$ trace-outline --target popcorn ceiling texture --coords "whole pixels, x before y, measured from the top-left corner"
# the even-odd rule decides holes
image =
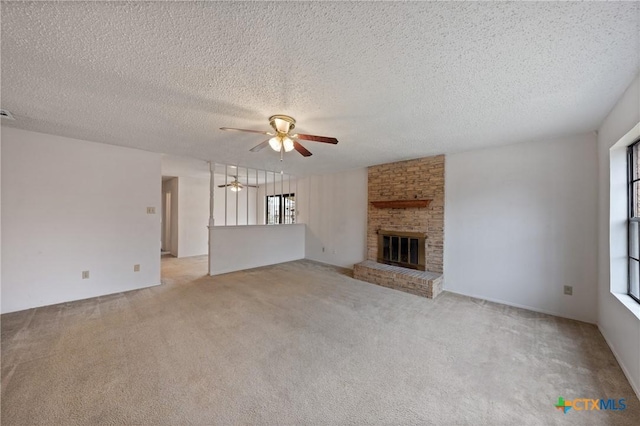
[[[315,155],[307,159],[291,152],[282,165],[286,172],[302,175],[336,171],[444,153],[586,132],[596,129],[638,71],[640,44],[640,4],[631,2],[595,3],[538,2],[534,3],[416,2],[369,3],[351,2],[2,2],[2,107],[11,111],[17,120],[3,125],[82,139],[271,170],[280,169],[278,154],[269,150],[250,154],[249,149],[263,140],[259,135],[219,132],[221,126],[268,129],[267,116],[276,113],[289,113],[299,120],[298,131],[340,138],[339,146],[304,143]]]

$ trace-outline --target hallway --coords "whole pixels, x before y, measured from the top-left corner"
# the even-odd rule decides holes
[[[163,285],[172,285],[181,282],[185,283],[207,275],[208,261],[208,255],[179,258],[174,257],[169,254],[161,255],[161,281]]]

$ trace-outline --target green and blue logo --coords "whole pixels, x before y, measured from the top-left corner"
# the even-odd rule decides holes
[[[562,410],[565,414],[572,409],[576,411],[612,410],[621,411],[626,409],[626,403],[624,398],[616,400],[614,399],[597,399],[581,398],[570,400],[566,400],[560,395],[555,406],[558,410]]]

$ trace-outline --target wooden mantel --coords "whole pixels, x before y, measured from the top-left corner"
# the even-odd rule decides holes
[[[408,200],[402,200],[380,201],[372,201],[371,203],[374,207],[379,208],[389,208],[393,209],[408,208],[420,208],[427,207],[433,199],[410,199]]]

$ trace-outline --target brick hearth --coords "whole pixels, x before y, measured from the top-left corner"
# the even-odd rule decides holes
[[[436,273],[416,270],[378,263],[373,261],[368,260],[354,265],[354,277],[360,280],[376,284],[390,288],[429,298],[434,298],[442,291],[443,275]]]

